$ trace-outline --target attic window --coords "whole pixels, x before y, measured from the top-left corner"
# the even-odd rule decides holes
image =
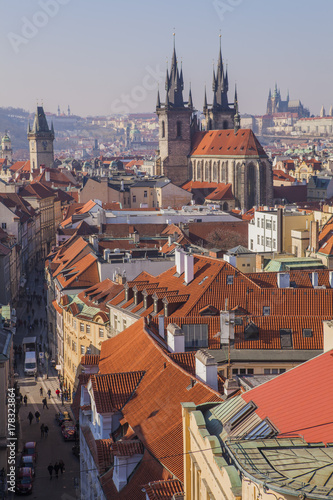
[[[270,314],[270,306],[263,306],[263,316],[269,316]]]
[[[235,325],[242,325],[243,323],[243,319],[239,317],[240,318],[235,317],[234,322]]]
[[[227,275],[226,282],[227,285],[233,285],[234,281],[234,275]]]
[[[303,328],[303,337],[307,338],[311,338],[313,336],[312,329],[307,328]]]
[[[292,330],[290,329],[280,329],[280,335],[281,345],[281,349],[291,349],[292,347]]]
[[[245,340],[258,340],[259,338],[259,329],[257,325],[255,323],[251,322],[245,327],[244,334]]]
[[[277,433],[276,429],[275,429],[267,417],[266,419],[252,429],[244,438],[245,439],[259,439],[270,438],[276,435]]]
[[[199,285],[203,284],[205,280],[209,279],[208,278],[208,276],[205,276],[199,283]]]
[[[258,407],[251,401],[247,404],[240,410],[227,422],[226,423],[224,427],[227,432],[229,433],[239,424],[250,414]]]

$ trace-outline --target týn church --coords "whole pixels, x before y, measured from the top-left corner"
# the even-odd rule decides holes
[[[179,69],[174,45],[170,73],[167,68],[165,85],[166,93],[163,104],[158,91],[156,110],[159,121],[159,147],[156,163],[156,175],[166,175],[174,183],[181,186],[188,180],[203,182],[230,184],[235,201],[235,206],[247,210],[257,205],[271,205],[273,196],[272,167],[267,155],[251,129],[240,129],[240,119],[236,89],[233,103],[228,103],[228,73],[224,68],[220,43],[217,68],[213,72],[213,95],[212,104],[208,104],[205,90],[203,113],[205,118],[200,125],[193,105],[191,89],[189,91],[188,101],[184,101],[183,96],[184,83],[182,69]]]

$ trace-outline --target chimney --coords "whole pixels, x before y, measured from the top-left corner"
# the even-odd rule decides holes
[[[310,248],[311,252],[317,252],[318,248],[318,221],[311,221],[310,224]]]
[[[111,251],[109,248],[105,248],[103,252],[103,254],[104,260],[108,262],[108,258]]]
[[[172,245],[173,241],[173,237],[172,235],[168,235],[168,246],[170,247]]]
[[[239,385],[238,380],[234,379],[227,379],[224,384],[224,393],[227,397],[236,391],[239,390]]]
[[[194,259],[193,255],[187,254],[187,253],[184,255],[185,259],[184,265],[185,267],[185,280],[186,284],[188,284],[193,280],[194,276]]]
[[[167,328],[167,343],[169,352],[173,353],[176,352],[185,352],[185,335],[183,331],[178,325],[174,323],[170,323]]]
[[[95,235],[90,235],[89,238],[89,242],[93,247],[96,252],[98,252],[98,237]]]
[[[316,272],[312,272],[311,275],[311,282],[313,287],[317,287],[318,285],[318,273]]]
[[[184,271],[184,252],[180,249],[177,248],[175,252],[176,271],[180,276]]]
[[[278,288],[289,288],[290,286],[290,274],[287,272],[281,272],[277,273],[277,280]]]
[[[332,289],[333,287],[333,271],[329,271],[329,284]]]
[[[43,164],[41,164],[40,167],[40,174],[42,174],[45,169],[45,165]]]
[[[195,357],[195,363],[196,377],[200,380],[204,382],[216,391],[218,390],[217,365],[217,363],[214,357],[207,352],[209,351],[205,349],[201,349],[196,352]]]
[[[45,169],[45,180],[46,182],[50,182],[50,173],[49,169]]]
[[[234,340],[234,320],[235,316],[234,313],[226,310],[224,311],[220,311],[220,338],[221,344],[228,344],[230,340]]]
[[[159,317],[158,315],[158,329],[160,337],[164,339],[164,322],[165,318],[164,315],[160,315]]]

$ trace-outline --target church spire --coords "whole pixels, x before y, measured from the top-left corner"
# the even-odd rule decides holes
[[[183,74],[182,67],[179,73],[176,51],[175,42],[175,34],[174,32],[173,51],[170,72],[169,74],[167,67],[166,78],[166,103],[172,107],[176,108],[184,108],[183,91],[184,84],[183,81]]]
[[[235,88],[234,105],[235,112],[234,119],[234,132],[237,133],[240,128],[240,118],[238,106],[237,87],[235,84]]]
[[[193,109],[193,103],[191,89],[191,84],[189,90],[188,106],[189,108]]]
[[[158,88],[157,99],[156,109],[159,109],[161,106],[160,97],[160,93]]]
[[[206,87],[205,85],[204,98],[204,103],[203,108],[204,112],[206,110],[208,106],[207,105],[207,96]]]
[[[213,106],[220,110],[229,110],[227,94],[228,90],[228,75],[227,71],[228,70],[224,71],[224,67],[222,55],[221,39],[221,35],[219,35],[219,51],[217,64],[216,71],[213,67],[213,80],[212,84],[213,94]]]

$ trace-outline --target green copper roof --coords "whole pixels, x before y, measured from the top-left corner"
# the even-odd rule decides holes
[[[226,443],[227,449],[246,476],[270,490],[287,495],[317,499],[333,499],[333,446],[325,447],[322,443],[308,444],[301,438],[279,439],[274,438],[262,440],[246,440],[230,441]]]

